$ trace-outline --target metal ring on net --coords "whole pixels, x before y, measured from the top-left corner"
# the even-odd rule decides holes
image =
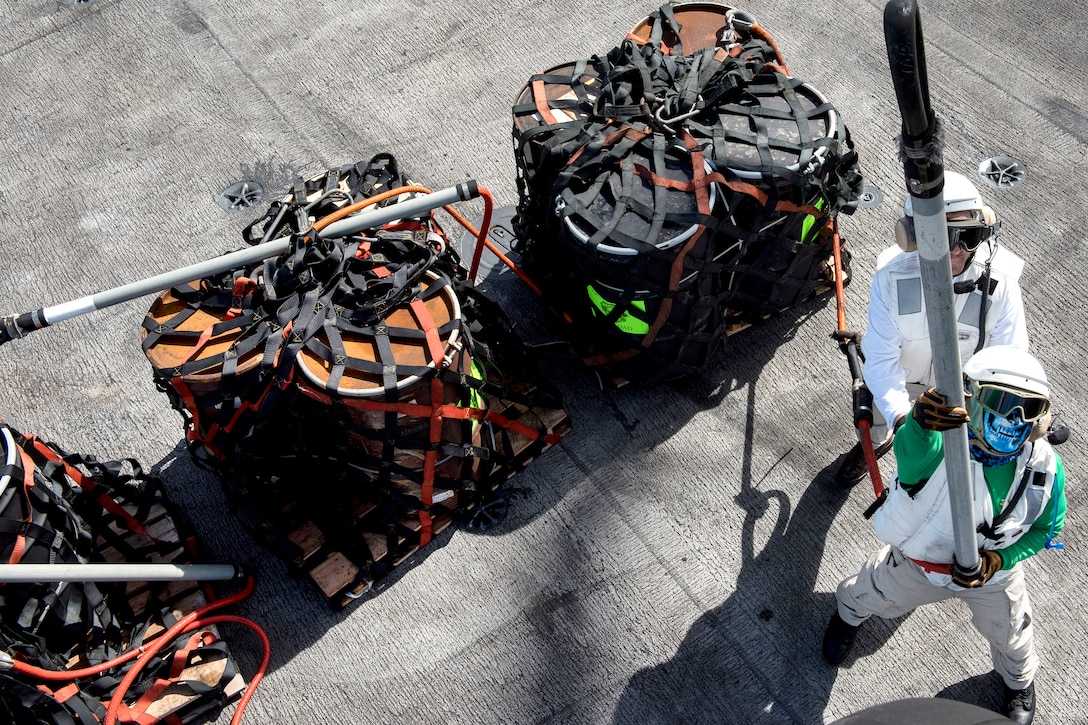
[[[341,165],[305,179],[298,177],[284,196],[270,205],[264,216],[252,222],[243,230],[243,239],[251,244],[263,243],[273,238],[305,231],[317,220],[360,199],[394,188],[411,184],[400,172],[396,160],[389,154],[378,154],[367,162]],[[395,203],[395,199],[384,203]]]

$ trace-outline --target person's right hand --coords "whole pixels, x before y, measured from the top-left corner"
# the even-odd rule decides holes
[[[938,392],[935,387],[931,387],[918,398],[913,407],[912,415],[917,424],[924,429],[936,431],[944,431],[953,429],[969,421],[969,417],[965,408],[950,406],[945,396]]]

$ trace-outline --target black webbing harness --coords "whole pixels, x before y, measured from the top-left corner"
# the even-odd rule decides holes
[[[167,505],[161,483],[132,459],[102,462],[89,455],[70,454],[34,436],[24,436],[0,421],[0,452],[5,454],[0,478],[0,556],[5,563],[70,564],[102,562],[104,552],[131,562],[192,560],[184,541],[163,541],[144,526]],[[177,621],[171,610],[177,603],[167,595],[165,609],[134,614],[124,583],[42,582],[0,584],[0,648],[17,660],[47,670],[68,670],[74,660],[92,666],[108,661],[126,650],[140,646],[151,627],[157,634]],[[222,641],[190,640],[171,643],[143,669],[125,699],[134,701],[122,710],[136,722],[152,722],[144,713],[167,687],[194,696],[176,716],[195,709],[218,708],[226,704],[226,684],[238,674]],[[101,723],[114,691],[136,660],[75,682],[46,683],[16,672],[0,672],[0,717],[8,714],[7,722]],[[216,686],[181,679],[179,663],[192,663],[194,656],[207,663],[221,658],[226,666]]]
[[[862,180],[852,142],[832,105],[810,86],[786,74],[770,43],[741,29],[731,52],[719,46],[683,51],[675,13],[667,5],[649,18],[649,40],[631,37],[605,55],[557,67],[533,77],[512,109],[520,201],[514,224],[525,265],[539,282],[547,301],[572,326],[573,342],[587,364],[619,365],[624,376],[652,380],[695,372],[707,361],[730,324],[752,322],[801,301],[829,281],[830,221],[840,212],[851,213],[860,195]],[[670,209],[665,202],[669,189],[704,195],[708,183],[716,184],[721,197],[713,209],[701,201],[692,208]],[[703,239],[678,249],[660,238],[662,229],[677,229],[696,224]],[[625,248],[626,275],[609,274],[617,255],[602,253],[602,245]],[[664,171],[666,157],[687,154],[686,178]],[[603,279],[620,278],[603,305],[596,301]],[[647,324],[623,326],[634,317]],[[631,226],[635,215],[644,223]]]
[[[440,518],[460,517],[493,494],[501,482],[559,436],[519,420],[523,412],[559,406],[560,395],[539,379],[534,363],[500,309],[471,286],[464,265],[431,215],[327,240],[314,230],[321,220],[349,206],[363,205],[380,193],[413,187],[390,154],[379,154],[370,161],[329,170],[307,181],[297,180],[289,197],[272,205],[244,234],[250,243],[288,236],[289,250],[246,275],[256,282],[235,344],[253,340],[261,359],[244,380],[252,385],[219,415],[230,419],[215,430],[216,439],[199,430],[195,436],[221,477],[230,504],[257,538],[300,571],[307,571],[322,561],[300,543],[298,531],[317,529],[325,550],[343,553],[359,568],[354,585],[383,576],[408,553],[429,542]],[[197,305],[208,304],[213,318],[222,317],[222,285],[204,283]],[[196,398],[180,400],[189,428],[201,412]],[[407,359],[405,347],[424,355],[423,361]],[[359,380],[367,381],[366,394],[357,394]],[[446,317],[430,312],[448,308]]]

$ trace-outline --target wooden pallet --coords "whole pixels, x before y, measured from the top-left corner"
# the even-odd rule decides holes
[[[169,626],[163,621],[162,610],[168,610],[176,621],[204,606],[209,602],[198,583],[185,581],[161,582],[133,582],[126,583],[125,597],[137,619],[149,623],[143,636],[145,641],[167,630]],[[185,541],[165,505],[158,503],[151,506],[142,523],[149,536],[122,529],[115,523],[110,526],[114,533],[122,536],[127,545],[137,548],[146,546],[156,541],[175,545],[165,555],[155,554],[142,563],[193,563]],[[158,720],[174,717],[184,723],[204,722],[206,713],[221,706],[217,698],[201,698],[184,688],[169,688],[146,708],[146,714]],[[234,675],[224,686],[219,685],[227,668],[236,669],[229,657],[202,658],[199,648],[177,678],[177,682],[190,682],[212,688],[222,687],[223,701],[232,701],[238,698],[247,686],[241,674]],[[106,563],[127,563],[122,553],[107,545],[106,540],[98,534],[99,552]],[[139,515],[135,505],[125,505],[125,511],[134,516]],[[123,645],[128,647],[133,632],[125,631]],[[69,663],[69,669],[84,666],[85,662],[75,660]],[[222,639],[213,624],[207,629],[218,639]],[[131,706],[137,698],[130,696],[125,703]]]
[[[352,519],[360,538],[354,544],[358,553],[354,555],[337,547],[316,522],[308,518],[294,521],[286,532],[286,538],[298,548],[298,557],[294,562],[318,588],[334,608],[342,608],[357,600],[369,591],[377,579],[367,574],[377,565],[389,572],[421,549],[402,535],[398,536],[394,549],[390,551],[389,540],[384,531],[384,520],[373,501],[367,500],[365,492],[356,492],[349,503],[337,508],[337,515]],[[565,410],[537,408],[489,397],[490,411],[555,436],[564,436],[571,428],[571,421]],[[499,450],[500,455],[512,459],[515,465],[496,467],[482,484],[493,492],[550,446],[509,430],[508,441],[511,450]],[[452,512],[471,513],[473,504],[460,505],[456,491],[436,487],[432,494],[432,503],[441,503]],[[423,527],[423,516],[411,511],[398,512],[398,524],[402,531],[418,535]],[[430,515],[431,537],[437,536],[455,522],[454,516],[445,514]],[[419,487],[402,481],[398,486],[401,493],[419,499]],[[289,500],[281,506],[289,521],[291,512],[299,502]]]

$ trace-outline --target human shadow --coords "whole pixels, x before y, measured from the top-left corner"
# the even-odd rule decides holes
[[[1003,682],[997,672],[992,671],[975,675],[948,686],[937,693],[934,697],[961,702],[996,712],[1000,712],[1001,700],[999,694],[1002,690]]]
[[[752,483],[747,465],[735,501],[746,514],[739,536],[742,564],[733,591],[722,604],[705,613],[691,626],[675,654],[665,663],[641,670],[631,678],[614,712],[613,723],[821,723],[837,670],[822,659],[821,638],[834,604],[834,594],[813,592],[832,522],[851,494],[833,481],[838,460],[820,471],[792,509],[788,495],[762,480]],[[860,633],[851,658],[843,666],[877,650],[894,630],[898,622],[878,622]],[[766,516],[773,520],[773,529],[763,549],[756,551],[757,527]]]

